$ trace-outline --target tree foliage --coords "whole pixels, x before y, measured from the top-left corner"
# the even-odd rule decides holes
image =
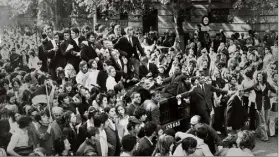
[[[25,14],[32,6],[33,5],[36,3],[36,0],[0,0],[0,6],[6,6],[10,8],[11,8],[12,16],[12,17],[16,17],[18,15]]]

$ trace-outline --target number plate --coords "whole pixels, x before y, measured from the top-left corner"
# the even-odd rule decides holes
[[[169,129],[174,128],[180,126],[180,120],[176,121],[166,124],[166,128]]]

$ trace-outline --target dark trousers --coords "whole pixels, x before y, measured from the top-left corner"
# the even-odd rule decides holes
[[[221,105],[223,106],[215,107],[214,106],[215,116],[214,114],[214,119],[213,128],[217,131],[219,131],[224,132],[225,130],[224,131],[225,119],[225,115],[226,105]]]
[[[245,107],[246,113],[247,113],[250,120],[249,125],[249,129],[251,130],[255,130],[257,128],[256,125],[256,114],[255,103],[251,103],[251,104],[250,108],[248,105],[249,105],[249,98],[245,96],[243,96],[242,99]],[[248,109],[249,109],[249,113],[248,113]]]

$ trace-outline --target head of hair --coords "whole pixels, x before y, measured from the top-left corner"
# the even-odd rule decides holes
[[[95,127],[89,127],[87,130],[87,138],[91,138],[93,135],[95,137],[98,133],[99,135],[99,129]]]
[[[79,34],[80,33],[78,28],[77,27],[73,27],[72,29],[71,27],[71,31],[72,31],[77,34]]]
[[[80,70],[83,66],[87,65],[87,62],[83,60],[79,63],[79,68]]]
[[[97,38],[97,34],[93,32],[89,32],[86,34],[86,38],[89,39],[90,37],[91,36],[95,36],[93,37]]]
[[[203,124],[201,123],[199,123],[195,125],[196,136],[202,139],[205,139],[207,137],[208,133],[207,127]]]
[[[144,115],[146,115],[146,110],[140,107],[136,109],[134,115],[137,119],[139,119]]]
[[[62,156],[62,153],[65,149],[64,139],[62,138],[60,138],[54,141],[54,149],[57,154]]]
[[[107,114],[111,111],[110,110],[114,108],[115,107],[109,106],[108,106],[104,108],[104,110]]]
[[[186,137],[188,138],[183,139],[181,145],[183,150],[186,151],[190,148],[196,148],[197,146],[197,140],[195,138],[191,137]]]
[[[71,34],[71,30],[69,28],[65,28],[63,31],[63,34],[67,34],[66,33],[70,35]]]
[[[121,114],[118,112],[118,108],[122,107],[124,110],[126,114],[126,107],[125,109],[124,105],[118,105],[114,108],[116,109],[116,114],[119,115]]]
[[[100,105],[105,97],[107,98],[108,96],[107,95],[103,93],[99,93],[96,98],[96,102]]]
[[[63,114],[63,118],[65,126],[68,126],[70,124],[71,120],[71,115],[74,113],[71,111],[67,111]]]
[[[157,148],[160,153],[161,156],[168,156],[169,154],[171,145],[174,143],[174,137],[167,135],[161,135],[158,140],[157,144]]]
[[[170,128],[171,129],[166,129],[164,132],[164,134],[174,137],[175,137],[175,133],[176,133],[174,129]]]
[[[152,136],[153,133],[156,132],[157,128],[157,125],[155,123],[151,122],[147,122],[144,127],[144,131],[146,136],[148,137]]]
[[[94,115],[94,125],[95,127],[99,127],[102,125],[100,124],[105,124],[105,123],[108,119],[108,115],[104,112],[100,113],[98,113]]]
[[[257,82],[258,80],[258,75],[262,75],[262,79],[265,84],[267,81],[267,73],[263,71],[259,71],[258,73],[257,71],[256,78]]]
[[[64,97],[65,99],[68,95],[65,93],[60,93],[58,96],[58,103],[61,104],[63,103]]]
[[[17,122],[20,129],[22,129],[28,127],[31,122],[31,118],[27,116],[21,116]]]
[[[127,135],[123,136],[123,137],[121,141],[122,147],[124,151],[131,152],[135,146],[137,142],[137,138],[134,136],[130,135]]]
[[[237,143],[239,148],[244,149],[242,148],[247,148],[251,150],[255,147],[255,141],[254,134],[251,132],[247,130],[245,130],[238,133],[238,143]]]

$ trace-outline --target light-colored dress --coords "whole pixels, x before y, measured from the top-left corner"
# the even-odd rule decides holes
[[[129,122],[129,117],[127,114],[126,116],[120,119],[119,117],[117,120],[116,127],[117,127],[119,138],[121,142],[123,135],[124,137],[125,132],[128,132],[127,127],[127,126]]]

